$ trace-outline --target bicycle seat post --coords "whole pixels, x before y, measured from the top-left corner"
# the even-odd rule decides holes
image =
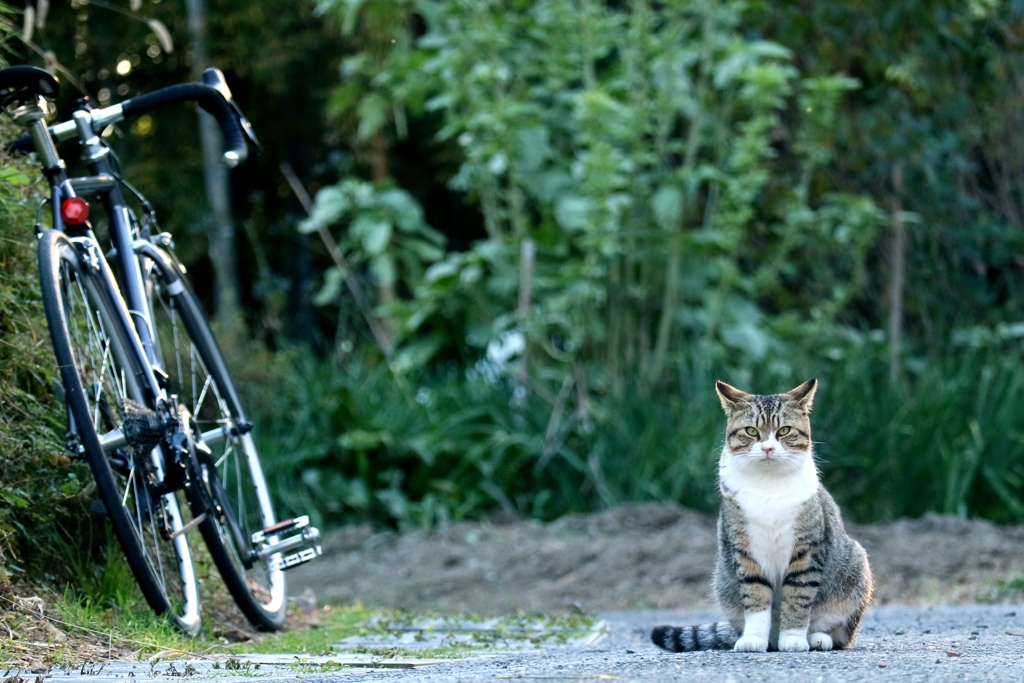
[[[58,154],[54,142],[44,121],[45,115],[45,104],[41,97],[34,102],[28,102],[16,108],[11,114],[16,123],[26,128],[34,143],[44,174],[51,179],[65,170],[66,166]]]

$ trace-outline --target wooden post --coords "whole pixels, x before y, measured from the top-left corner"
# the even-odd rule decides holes
[[[890,379],[893,384],[899,383],[901,375],[901,356],[906,249],[906,237],[901,198],[904,185],[904,163],[900,161],[894,165],[892,173],[893,193],[892,205],[893,223],[893,246],[891,254],[890,313],[889,319],[890,359]]]
[[[534,270],[535,250],[535,244],[532,239],[527,238],[522,241],[521,246],[520,272],[518,312],[521,323],[526,321],[529,315],[532,297],[532,282]],[[525,343],[527,337],[524,333],[524,345],[520,362],[520,373],[525,383],[527,377],[528,361],[528,347]]]

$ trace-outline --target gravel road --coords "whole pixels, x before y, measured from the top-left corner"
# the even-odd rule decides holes
[[[618,612],[602,614],[612,630],[606,639],[586,649],[557,648],[536,652],[512,653],[404,670],[364,673],[352,669],[329,675],[302,675],[311,683],[323,683],[340,678],[346,681],[448,681],[559,680],[686,681],[713,683],[752,681],[833,683],[859,681],[1024,681],[1024,607],[1001,606],[878,607],[868,611],[855,649],[834,652],[742,654],[729,651],[673,654],[657,650],[646,638],[651,626],[660,623],[695,623],[714,618],[711,612],[647,611]]]
[[[765,681],[784,683],[834,683],[860,681],[1024,681],[1024,606],[886,606],[870,609],[855,648],[847,651],[798,653],[736,653],[727,651],[674,654],[659,650],[647,640],[651,626],[663,623],[700,623],[716,618],[713,612],[656,610],[601,613],[609,634],[593,645],[553,647],[532,651],[494,652],[462,660],[376,660],[372,655],[342,654],[301,659],[284,655],[241,656],[242,663],[224,661],[224,657],[154,662],[117,662],[87,665],[69,670],[46,668],[4,673],[4,683],[41,683],[47,680],[63,683],[167,683],[172,679],[188,679],[189,683],[272,683],[301,680],[307,683],[345,683],[352,681],[409,683],[449,681],[494,683],[511,680],[584,681],[599,680],[718,683]],[[318,668],[328,664],[328,673]]]

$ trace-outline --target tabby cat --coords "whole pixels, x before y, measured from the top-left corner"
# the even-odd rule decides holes
[[[727,419],[726,438],[719,463],[719,483],[722,501],[718,522],[718,549],[712,584],[716,600],[729,622],[680,627],[658,626],[650,634],[655,645],[674,652],[732,648],[741,652],[829,650],[851,646],[873,592],[872,576],[864,549],[846,535],[837,505],[820,483],[813,457],[809,414],[818,382],[812,378],[789,392],[773,395],[751,395],[720,381],[715,386]]]

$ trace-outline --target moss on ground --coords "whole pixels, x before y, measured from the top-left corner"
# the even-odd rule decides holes
[[[401,657],[428,658],[457,658],[496,648],[559,645],[588,634],[596,621],[589,615],[576,614],[566,617],[507,616],[496,620],[496,636],[458,643],[453,640],[427,647],[410,647],[389,644],[385,638],[419,622],[443,622],[453,625],[473,621],[475,617],[408,613],[355,606],[324,606],[307,613],[293,608],[283,630],[277,633],[255,633],[236,614],[217,613],[222,606],[213,600],[213,614],[206,612],[207,624],[199,638],[192,639],[182,636],[165,620],[154,615],[144,604],[136,601],[114,607],[87,600],[78,595],[45,595],[41,598],[0,598],[7,610],[0,609],[0,631],[9,630],[12,637],[0,633],[0,666],[57,665],[76,668],[83,663],[117,659],[174,659],[201,656],[240,656],[248,654],[297,654],[296,666],[319,672],[324,665],[303,660],[303,655],[364,654],[383,660]],[[335,644],[354,635],[371,643],[380,636],[379,644],[353,645],[336,650]],[[524,623],[535,628],[524,633]]]

